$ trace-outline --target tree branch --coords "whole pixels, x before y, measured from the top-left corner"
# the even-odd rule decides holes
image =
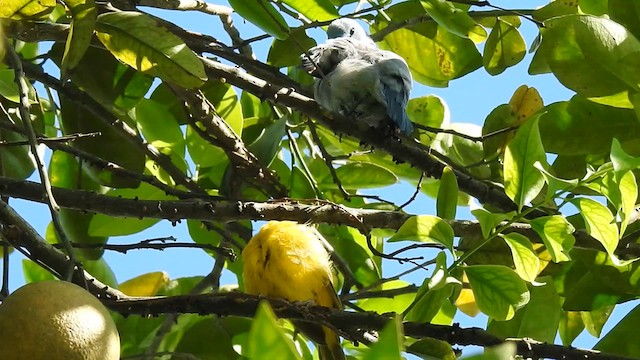
[[[182,200],[150,200],[126,199],[97,194],[89,191],[79,190],[71,190],[53,187],[52,191],[61,207],[83,211],[100,213],[116,217],[146,218],[165,219],[171,221],[177,221],[183,219],[192,219],[223,222],[237,220],[289,220],[301,223],[324,223],[349,226],[359,229],[364,228],[384,228],[397,230],[412,215],[398,211],[392,211],[350,208],[326,201],[308,200],[306,204],[301,200],[283,200],[264,202],[219,200],[205,197]],[[0,195],[8,196],[36,202],[45,203],[42,187],[37,183],[4,177],[0,177]],[[448,220],[457,237],[482,237],[479,222],[463,220]],[[576,239],[575,246],[601,251],[603,247],[598,241],[582,231],[577,231],[573,235]],[[525,236],[535,242],[543,242],[529,224],[514,223],[504,233],[516,232]],[[628,252],[633,251],[622,244],[618,251]],[[634,253],[635,256],[640,256],[640,253]]]
[[[137,314],[144,316],[174,313],[215,314],[219,316],[234,316],[253,317],[260,301],[268,300],[276,315],[283,318],[326,324],[336,328],[348,340],[360,340],[364,332],[373,330],[381,331],[386,324],[393,319],[393,315],[380,315],[373,312],[350,312],[304,303],[291,303],[281,299],[267,298],[233,292],[224,294],[189,295],[157,298],[132,298],[125,300],[109,300],[103,301],[110,309],[125,315]],[[610,360],[628,360],[632,358],[590,350],[585,350],[534,341],[529,339],[505,339],[491,334],[481,328],[463,328],[458,325],[438,325],[426,323],[403,322],[404,334],[414,338],[424,338],[429,337],[445,341],[453,345],[474,345],[488,347],[508,342],[516,344],[518,354],[530,358]]]

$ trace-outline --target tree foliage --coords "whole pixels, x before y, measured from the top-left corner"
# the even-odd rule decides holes
[[[606,336],[600,333],[616,305],[640,297],[637,198],[640,148],[640,6],[631,0],[552,1],[539,9],[501,10],[484,1],[371,1],[360,10],[349,0],[229,0],[229,6],[148,0],[128,2],[2,0],[4,64],[0,70],[0,196],[0,219],[5,263],[16,249],[28,256],[23,267],[26,281],[71,277],[72,261],[79,265],[73,276],[113,309],[122,341],[122,357],[161,354],[167,358],[232,359],[312,358],[314,349],[280,317],[332,324],[344,338],[344,349],[355,358],[400,358],[402,352],[451,360],[459,355],[455,346],[478,345],[488,348],[482,358],[513,356],[561,358],[583,356],[590,358],[640,357],[636,324],[640,308],[632,309]],[[415,96],[406,109],[417,130],[414,137],[392,136],[357,120],[324,111],[313,101],[310,76],[299,69],[300,54],[320,42],[309,34],[341,15],[366,20],[376,44],[405,58],[417,83],[434,87],[456,86],[455,80],[477,70],[498,76],[533,53],[528,69],[530,75],[552,74],[575,96],[545,106],[538,90],[524,85],[514,90],[510,101],[483,115],[482,128],[449,122],[446,101],[436,96]],[[242,292],[242,263],[235,256],[254,233],[255,221],[272,219],[316,223],[331,245],[346,312],[270,299],[271,307],[219,284],[223,270],[235,276]],[[118,284],[103,251],[180,247],[200,248],[216,259],[213,271],[201,277],[170,279],[162,272],[146,274]],[[161,220],[186,222],[192,243],[149,241],[131,245],[110,245],[109,237],[139,233]],[[202,12],[222,23],[219,32],[197,34],[171,23],[172,13],[152,16],[140,6]],[[9,204],[11,197],[48,204],[53,221],[45,234],[38,235]],[[435,203],[435,213],[405,213],[403,205],[384,201],[385,193],[402,181],[417,187],[412,201]],[[412,265],[424,282],[412,285],[403,277],[383,277],[396,262]],[[489,318],[485,330],[462,328],[455,324],[458,312],[476,316],[480,311]],[[569,347],[584,329],[600,339],[593,352]],[[263,34],[249,39],[236,24],[238,19],[254,24]],[[525,40],[520,31],[523,22],[536,23],[538,38]],[[256,56],[251,46],[260,41],[271,43],[266,58]],[[471,205],[472,220],[457,218],[457,208]],[[406,246],[392,253],[387,249],[396,242]],[[34,174],[39,183],[26,180]]]

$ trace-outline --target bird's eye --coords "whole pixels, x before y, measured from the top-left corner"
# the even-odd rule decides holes
[[[355,34],[355,29],[351,29],[349,33],[351,37],[352,36]]]

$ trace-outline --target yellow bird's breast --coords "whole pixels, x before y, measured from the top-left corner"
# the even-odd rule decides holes
[[[272,221],[265,225],[250,241],[243,251],[245,290],[249,293],[284,298],[290,301],[304,301],[313,300],[316,304],[329,307],[336,307],[337,298],[332,286],[332,275],[329,255],[313,229],[309,227],[291,222]]]

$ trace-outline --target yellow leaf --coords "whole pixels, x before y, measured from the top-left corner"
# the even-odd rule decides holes
[[[160,288],[170,281],[168,274],[164,272],[153,272],[141,275],[121,283],[119,286],[120,291],[130,296],[155,296]]]
[[[532,115],[538,111],[544,106],[543,101],[538,92],[535,88],[524,85],[521,85],[514,93],[508,104],[513,108],[513,109],[516,114],[516,123],[513,125],[519,125],[521,124]]]
[[[468,280],[466,274],[463,277],[463,282],[464,286],[455,302],[455,306],[468,316],[475,317],[480,311],[476,302],[473,292],[469,286]]]

